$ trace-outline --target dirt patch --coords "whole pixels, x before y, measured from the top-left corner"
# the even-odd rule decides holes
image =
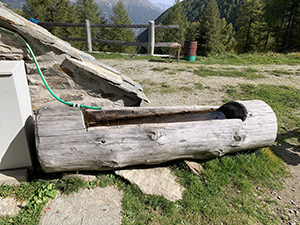
[[[103,62],[115,68],[121,72],[129,76],[134,80],[141,84],[147,96],[151,101],[150,106],[188,105],[221,105],[224,99],[230,98],[223,91],[229,86],[238,86],[242,84],[262,84],[285,85],[294,87],[300,89],[300,66],[280,65],[258,65],[244,66],[222,65],[210,65],[188,64],[183,64],[159,62],[151,62],[144,60],[129,61],[127,60],[100,60]],[[249,79],[241,77],[229,77],[217,76],[219,77],[211,76],[204,77],[193,73],[196,68],[210,68],[224,70],[232,69],[239,70],[247,68],[260,71],[266,78],[256,79]],[[272,73],[274,71],[283,71],[285,70],[290,72],[284,75],[280,75]],[[144,106],[149,106],[145,104]]]

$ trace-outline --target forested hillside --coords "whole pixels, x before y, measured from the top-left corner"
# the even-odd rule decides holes
[[[285,52],[300,51],[300,0],[185,0],[183,1],[175,0],[173,6],[156,19],[156,24],[175,24],[179,25],[179,29],[156,29],[156,42],[180,42],[183,46],[184,40],[194,40],[198,41],[198,54],[201,55],[219,54],[225,52],[240,53],[273,51],[278,52]],[[69,0],[26,0],[26,4],[22,11],[18,11],[24,16],[37,18],[44,21],[57,22],[83,22],[88,19],[93,23],[101,23],[114,22],[114,18],[119,18],[116,23],[132,23],[128,11],[122,1],[118,1],[122,7],[113,6],[112,15],[107,18],[102,14],[97,5],[98,0],[72,0],[72,4]],[[93,29],[93,38],[112,40],[113,37],[123,41],[134,41],[134,35],[132,31],[128,29],[125,33],[115,30],[120,33],[112,35],[113,30],[105,29]],[[81,37],[85,36],[84,29],[58,28],[54,28],[50,31],[61,38],[68,37]],[[131,47],[117,48],[98,44],[94,44],[94,50],[109,50],[125,52],[135,50]],[[142,4],[142,0],[126,0],[125,2],[135,2],[135,7],[131,9],[132,13],[139,11],[138,6]],[[138,40],[142,42],[147,41],[148,36],[146,31],[139,36]],[[83,49],[86,45],[83,43],[73,42],[73,46]],[[156,48],[157,53],[167,53],[167,49]],[[113,9],[117,7],[118,10]]]
[[[192,22],[199,21],[209,0],[186,0],[181,2],[182,6],[186,12],[186,16],[189,22]],[[228,23],[234,23],[237,15],[237,10],[239,5],[241,4],[242,0],[217,0],[217,2],[221,16],[221,17],[225,17]],[[157,23],[164,23],[164,21],[168,14],[170,13],[171,9],[169,9],[166,11],[159,17],[156,20]]]
[[[190,24],[187,30],[186,39],[193,39],[198,41],[198,54],[205,55],[215,53],[221,53],[225,51],[230,51],[239,53],[259,51],[275,51],[279,52],[296,51],[300,51],[300,0],[216,0],[216,3],[218,7],[208,7],[209,3],[215,0],[186,0],[178,3],[183,9],[186,17]],[[175,22],[170,20],[171,15],[175,6],[173,6],[156,19],[156,24],[169,24]],[[212,38],[220,39],[220,43],[217,42],[218,50],[208,47]],[[164,41],[173,41],[182,42],[182,40],[171,38],[167,39],[162,33],[170,31],[158,31],[161,33],[158,38],[164,37]],[[147,31],[138,36],[140,41],[145,41],[147,38]],[[218,33],[221,35],[217,38],[214,34]],[[205,52],[201,47],[205,46]],[[206,14],[205,18],[202,17]]]
[[[87,18],[91,24],[96,24],[107,23],[107,20],[103,16],[99,10],[95,0],[77,0],[75,4],[71,4],[69,0],[53,0],[49,1],[39,0],[26,0],[26,4],[21,11],[17,10],[19,14],[27,18],[33,17],[43,21],[53,22],[84,23]],[[93,28],[91,31],[92,38],[97,39],[113,40],[130,41],[134,41],[134,32],[128,28],[119,29],[105,28]],[[126,9],[122,1],[118,0],[112,9],[112,14],[109,18],[112,23],[119,24],[131,24],[132,22]],[[52,27],[48,31],[61,38],[85,37],[86,33],[85,28],[63,27]],[[98,43],[93,43],[93,51],[108,51],[131,52],[137,51],[131,47],[123,46],[122,48],[113,46],[105,45]],[[73,46],[82,50],[86,50],[86,42],[83,42],[76,41],[71,43]]]

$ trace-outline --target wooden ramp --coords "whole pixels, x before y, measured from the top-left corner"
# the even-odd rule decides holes
[[[36,137],[38,158],[42,167],[45,172],[92,170],[110,170],[134,165],[147,164],[155,164],[178,159],[207,159],[221,156],[225,154],[263,147],[272,145],[276,138],[277,130],[277,119],[272,109],[265,102],[259,100],[230,102],[220,107],[205,107],[201,106],[181,107],[153,107],[141,108],[141,107],[110,109],[100,111],[84,110],[69,107],[53,108],[40,108],[36,118]]]

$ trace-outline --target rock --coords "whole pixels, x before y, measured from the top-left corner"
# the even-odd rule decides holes
[[[164,197],[168,200],[175,202],[177,200],[181,200],[185,188],[180,185],[176,180],[176,177],[174,176],[169,168],[149,168],[147,169],[135,169],[121,170],[114,172],[118,175],[121,176],[139,187],[144,194],[155,195],[160,195]]]
[[[0,171],[0,185],[19,185],[19,182],[22,182],[27,180],[27,170],[25,169],[18,169],[14,170],[10,170]]]
[[[0,26],[13,31],[21,35],[28,42],[36,56],[38,62],[41,66],[42,71],[46,77],[53,89],[71,89],[76,92],[75,86],[78,85],[87,92],[92,91],[99,97],[107,99],[113,102],[122,99],[125,106],[139,106],[142,100],[149,101],[144,94],[140,85],[114,69],[98,61],[92,56],[73,47],[69,44],[53,35],[42,27],[27,20],[6,7],[1,1],[0,3]],[[27,74],[37,74],[37,70],[27,49],[22,41],[15,35],[10,34],[0,29],[0,59],[21,60],[25,60]],[[32,79],[29,82],[34,85],[43,85],[36,80]]]
[[[294,214],[294,210],[289,210],[290,215],[291,214]]]
[[[282,199],[281,196],[277,196],[277,199],[280,200]]]
[[[291,204],[296,205],[296,202],[293,200],[291,200]]]
[[[25,207],[26,203],[24,202],[20,202],[18,201],[14,198],[13,197],[3,198],[0,197],[0,216],[10,216],[10,217],[18,215],[19,211],[24,207]]]
[[[84,174],[68,174],[63,177],[73,177],[82,179],[87,182],[90,182],[95,180],[98,178],[94,175]]]
[[[184,160],[185,164],[189,167],[191,171],[197,175],[201,174],[200,173],[203,169],[203,168],[201,164],[194,161]]]
[[[121,211],[122,211],[121,204],[123,193],[111,186],[103,188],[98,187],[94,189],[88,190],[82,190],[77,193],[72,194],[68,196],[60,196],[56,198],[44,207],[45,212],[40,221],[40,225],[72,225],[76,224],[89,225],[116,225],[121,224],[122,220]]]

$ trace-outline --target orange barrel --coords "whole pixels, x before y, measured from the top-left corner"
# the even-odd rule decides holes
[[[196,55],[197,45],[197,41],[185,41],[184,43],[183,54],[183,56],[184,54],[183,59],[189,61],[195,61]]]

